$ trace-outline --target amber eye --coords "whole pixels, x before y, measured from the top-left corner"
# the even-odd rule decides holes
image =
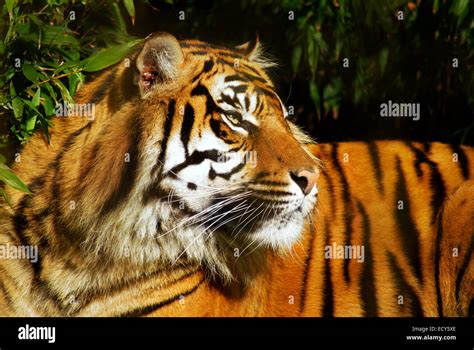
[[[233,116],[231,115],[225,115],[225,116],[232,124],[237,125],[239,124],[239,120]]]

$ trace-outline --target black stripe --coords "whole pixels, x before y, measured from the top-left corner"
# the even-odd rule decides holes
[[[445,186],[444,181],[436,163],[432,162],[432,170],[430,178],[430,183],[432,191],[433,191],[431,201],[432,214],[432,218],[431,223],[434,224],[438,213],[445,199],[446,195],[446,190]]]
[[[344,238],[345,240],[344,245],[347,246],[351,245],[352,237],[352,225],[354,217],[354,212],[351,197],[350,191],[349,184],[345,175],[338,157],[338,144],[332,144],[332,150],[331,155],[334,167],[336,171],[339,175],[341,180],[342,186],[342,197],[344,205]],[[343,269],[344,277],[346,282],[350,282],[349,265],[351,259],[345,259],[343,265]]]
[[[359,212],[362,217],[363,243],[364,249],[364,266],[362,270],[360,281],[360,286],[361,296],[365,317],[378,317],[378,307],[375,284],[373,260],[370,240],[371,236],[371,231],[369,218],[366,211],[361,203],[357,203]]]
[[[196,50],[198,51],[194,51],[188,52],[191,54],[197,56],[204,56],[209,55],[209,52],[204,50]]]
[[[309,244],[307,249],[305,263],[303,273],[301,286],[300,293],[300,300],[299,311],[301,315],[304,310],[306,299],[307,291],[307,287],[309,276],[310,267],[313,253],[316,233],[314,231],[314,225],[311,221],[309,224],[310,230],[310,237]]]
[[[196,165],[201,163],[205,160],[209,159],[213,161],[218,161],[220,154],[217,150],[211,149],[212,150],[200,151],[195,151],[183,162],[177,165],[167,172],[165,176],[175,177],[178,172],[187,167],[191,165]]]
[[[220,97],[221,97],[222,101],[231,106],[235,108],[238,108],[240,104],[240,102],[237,97],[235,93],[234,96],[235,97],[230,97],[229,95],[222,93]],[[241,119],[241,117],[238,113],[238,115]],[[218,100],[217,102],[222,102]]]
[[[181,47],[187,48],[189,47],[194,48],[198,48],[213,49],[228,52],[234,54],[238,54],[238,52],[233,51],[227,47],[214,44],[207,43],[201,42],[195,43],[184,42],[180,43]]]
[[[441,253],[442,231],[443,221],[442,217],[443,213],[443,210],[440,210],[437,221],[437,232],[435,245],[434,264],[435,284],[437,297],[438,311],[438,316],[442,317],[443,315],[442,298],[441,294],[440,275],[440,263]]]
[[[214,61],[211,59],[209,59],[204,62],[204,63],[202,71],[195,76],[193,77],[192,82],[193,83],[197,80],[205,73],[207,73],[212,70],[212,69],[214,65]]]
[[[264,101],[264,99],[260,99],[257,103],[257,107],[255,113],[255,115],[260,115],[262,112],[265,106]]]
[[[248,89],[248,85],[246,84],[240,84],[242,85],[234,86],[232,88],[235,94],[235,98],[237,98],[236,95],[242,93],[246,93],[246,92]],[[238,101],[240,105],[240,100],[238,100]],[[247,97],[246,95],[245,97]]]
[[[245,109],[248,111],[250,107],[250,100],[248,96],[248,94],[246,94],[245,97]],[[255,114],[258,115],[258,113]]]
[[[31,216],[32,220],[39,222],[43,221],[44,219],[50,215],[52,211],[50,207],[48,207],[38,210]]]
[[[98,103],[102,100],[104,96],[111,84],[115,77],[115,70],[112,70],[99,84],[92,94],[92,96],[90,100],[91,103]]]
[[[397,262],[395,257],[392,253],[387,251],[387,258],[389,262],[389,266],[395,280],[397,291],[397,295],[393,296],[396,298],[400,295],[402,295],[404,299],[403,302],[403,306],[406,306],[405,299],[408,299],[410,303],[410,316],[423,317],[423,312],[419,298],[412,287],[409,284],[404,277],[402,272]]]
[[[207,73],[211,71],[211,70],[214,66],[214,61],[211,59],[207,59],[209,60],[206,60],[204,64],[202,73]]]
[[[257,74],[253,74],[240,70],[239,69],[239,73],[244,76],[247,80],[252,81],[258,81],[267,85],[269,82],[265,79],[263,77],[259,76],[260,73],[251,68],[247,66],[243,67],[246,68],[255,72]],[[234,66],[233,62],[228,61],[220,57],[217,61],[224,64]]]
[[[380,193],[384,194],[384,191],[382,179],[382,171],[380,161],[380,156],[377,143],[373,141],[369,141],[367,144],[368,149],[371,160],[372,165],[374,169],[376,181],[377,181],[377,187]]]
[[[258,86],[255,89],[257,92],[273,99],[276,101],[278,101],[278,96],[275,91],[274,91],[269,88]]]
[[[474,248],[474,234],[471,238],[471,241],[469,247],[466,252],[464,261],[459,270],[458,273],[456,280],[456,297],[458,301],[459,304],[460,302],[460,297],[461,285],[468,266],[472,261],[472,256]]]
[[[214,180],[217,177],[219,177],[229,180],[231,176],[240,171],[246,165],[245,162],[242,162],[238,164],[233,168],[229,171],[224,173],[218,173],[214,170],[212,166],[211,166],[209,171],[209,175],[208,175],[210,180]]]
[[[20,240],[21,245],[26,246],[28,240],[25,234],[25,232],[29,225],[27,217],[25,211],[29,206],[32,198],[28,195],[24,195],[20,201],[17,209],[12,219],[13,226],[15,231],[16,235]]]
[[[334,305],[333,286],[331,278],[331,271],[329,259],[325,257],[324,266],[324,279],[323,298],[323,302],[322,317],[333,317],[334,313]],[[326,233],[325,241],[325,245],[326,247],[330,245],[330,227],[328,221],[325,221],[325,235]]]
[[[468,179],[470,175],[468,158],[467,158],[466,154],[463,149],[460,145],[450,145],[452,153],[457,155],[458,164],[464,179]]]
[[[209,91],[204,85],[200,84],[198,84],[191,92],[191,96],[199,96],[201,95],[206,97],[206,111],[205,115],[207,115],[218,109],[218,107],[215,102]]]
[[[221,50],[215,53],[220,57],[236,59],[240,61],[241,60],[248,60],[242,54],[238,53],[236,53],[224,50],[224,51]]]
[[[286,182],[276,181],[263,180],[259,181],[254,181],[250,183],[253,184],[267,185],[271,186],[285,186],[285,187],[289,185],[290,184]]]
[[[229,75],[225,77],[224,81],[225,83],[237,81],[242,82],[248,82],[248,79],[246,79],[240,75],[238,74],[232,74],[234,75]]]
[[[216,119],[211,119],[209,123],[210,127],[212,131],[216,136],[216,137],[226,140],[226,136],[228,136],[226,131],[222,129],[223,128],[221,127],[225,125],[223,121]],[[231,142],[234,143],[236,142]]]
[[[29,241],[25,234],[25,232],[29,225],[27,216],[25,210],[30,206],[32,198],[31,195],[24,195],[21,199],[18,206],[12,219],[13,226],[17,237],[20,241],[21,245],[29,245]],[[33,194],[39,190],[45,185],[45,180],[46,174],[35,178],[28,185],[28,187]]]
[[[254,189],[251,191],[255,194],[263,194],[279,196],[294,196],[294,194],[290,192],[285,191],[271,190],[262,190]]]
[[[436,217],[441,206],[444,200],[446,191],[444,182],[436,162],[432,161],[428,156],[429,148],[428,143],[424,143],[424,148],[427,152],[425,152],[415,147],[411,142],[405,143],[410,147],[411,151],[415,153],[415,161],[414,165],[418,177],[420,177],[424,174],[420,165],[424,163],[428,165],[431,169],[430,180],[430,184],[432,192],[431,203],[432,214],[432,218],[431,223],[434,224]]]
[[[187,157],[189,153],[188,146],[189,141],[191,132],[194,124],[195,116],[193,107],[188,103],[187,103],[185,107],[185,109],[182,126],[181,131],[181,141],[182,141],[185,152],[186,157]]]
[[[165,306],[177,301],[182,297],[188,296],[195,292],[203,283],[206,279],[202,279],[197,285],[190,289],[182,293],[173,296],[165,300],[158,303],[154,304],[128,311],[115,317],[141,317],[151,313]]]
[[[174,99],[170,99],[168,106],[168,109],[163,129],[163,137],[161,143],[161,151],[158,160],[157,166],[161,168],[161,173],[163,173],[164,161],[166,154],[168,144],[168,140],[171,132],[172,127],[172,123],[175,112],[176,103]]]
[[[397,203],[395,203],[394,216],[396,220],[401,241],[401,246],[410,264],[414,271],[417,278],[422,282],[422,277],[419,247],[419,239],[420,235],[417,229],[414,221],[411,216],[410,205],[406,182],[400,159],[397,156],[396,161],[396,169],[398,176],[396,187],[396,197]],[[403,210],[398,210],[398,201],[403,201]]]

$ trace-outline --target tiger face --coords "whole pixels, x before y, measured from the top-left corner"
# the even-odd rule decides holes
[[[318,171],[317,162],[304,147],[310,140],[286,119],[286,111],[263,68],[264,64],[258,57],[258,47],[249,45],[232,50],[193,41],[179,42],[169,34],[156,34],[148,38],[135,59],[135,81],[141,98],[133,104],[137,120],[131,123],[140,125],[133,189],[120,205],[115,205],[95,225],[94,232],[104,232],[89,240],[103,250],[114,231],[119,244],[112,248],[117,256],[121,256],[119,248],[128,252],[127,257],[139,257],[140,261],[163,259],[174,263],[183,259],[189,259],[205,263],[221,275],[229,275],[225,260],[225,252],[238,250],[242,254],[249,254],[259,247],[286,250],[296,242],[303,227],[304,221],[316,202]]]

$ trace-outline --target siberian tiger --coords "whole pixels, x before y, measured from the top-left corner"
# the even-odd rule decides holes
[[[15,209],[2,212],[0,242],[4,253],[19,247],[38,247],[38,257],[0,258],[0,316],[441,316],[464,316],[473,314],[474,183],[469,181],[474,171],[474,149],[467,147],[392,141],[316,144],[286,118],[287,113],[265,70],[270,64],[262,58],[257,41],[232,49],[197,41],[179,41],[169,34],[159,33],[150,36],[126,61],[102,72],[96,79],[82,87],[76,97],[76,104],[94,104],[95,116],[56,117],[50,145],[38,134],[25,147],[14,169],[27,184],[33,195],[10,192]]]

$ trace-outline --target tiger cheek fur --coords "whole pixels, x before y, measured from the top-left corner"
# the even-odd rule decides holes
[[[15,170],[31,189],[32,197],[11,191],[15,212],[0,212],[0,242],[38,246],[40,257],[38,263],[0,260],[0,315],[98,315],[113,316],[164,315],[282,315],[365,316],[465,314],[472,311],[472,238],[468,229],[456,230],[453,215],[461,206],[466,215],[460,227],[473,227],[469,214],[474,211],[472,200],[465,199],[474,186],[468,181],[474,170],[474,152],[469,148],[452,148],[446,145],[393,142],[348,143],[317,145],[285,117],[285,109],[264,69],[271,64],[261,58],[257,42],[231,49],[196,41],[180,41],[165,33],[151,34],[130,58],[131,66],[119,64],[107,70],[79,90],[75,103],[95,103],[95,118],[57,117],[49,146],[38,134],[25,148]],[[325,258],[324,249],[334,244],[366,247],[365,263]],[[454,266],[444,251],[469,239],[471,243]],[[452,152],[460,155],[459,169],[449,168]],[[394,210],[392,205],[401,199],[409,206],[407,211]],[[183,295],[190,300],[189,308],[175,307]],[[402,307],[396,303],[400,294],[407,300]],[[414,208],[430,219],[413,215]],[[351,162],[342,161],[350,153]]]

